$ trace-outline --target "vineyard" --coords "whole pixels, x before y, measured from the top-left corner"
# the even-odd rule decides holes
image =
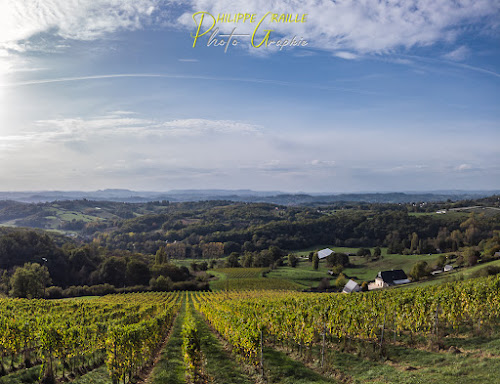
[[[352,295],[304,293],[280,290],[228,291],[185,293],[144,293],[112,295],[84,300],[34,300],[0,299],[0,323],[1,383],[11,383],[8,379],[23,369],[32,366],[37,367],[41,382],[69,381],[98,367],[107,371],[107,383],[139,383],[144,368],[151,366],[162,346],[163,351],[150,376],[152,383],[250,382],[305,383],[355,382],[413,383],[422,381],[452,383],[491,382],[491,372],[500,372],[500,339],[498,335],[500,320],[500,277],[489,277],[421,288],[401,290],[393,289]],[[436,371],[430,364],[439,364],[440,369]],[[449,352],[450,348],[460,352],[456,355]]]
[[[214,271],[219,277],[219,279],[211,282],[211,289],[216,290],[291,290],[297,290],[302,288],[300,285],[292,281],[279,278],[271,278],[266,276],[270,269],[267,268],[220,268]]]
[[[142,294],[111,295],[91,300],[51,301],[41,300],[7,299],[0,301],[0,353],[2,357],[0,368],[2,375],[6,373],[5,362],[11,372],[34,365],[40,365],[40,377],[43,382],[53,382],[58,375],[64,380],[66,374],[73,376],[105,362],[113,382],[129,380],[150,362],[164,339],[179,307],[179,295],[170,293],[140,293]]]
[[[296,345],[300,349],[311,349],[313,344],[346,340],[360,340],[382,344],[384,337],[390,329],[394,335],[407,334],[411,336],[428,336],[433,333],[437,336],[440,328],[449,331],[462,327],[477,328],[494,326],[500,324],[500,277],[408,290],[388,290],[355,295],[335,294],[331,295],[282,292],[229,292],[196,295],[196,306],[219,333],[223,335],[239,354],[247,360],[256,363],[262,332],[273,344]]]

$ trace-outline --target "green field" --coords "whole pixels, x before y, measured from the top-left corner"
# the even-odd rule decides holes
[[[359,248],[335,247],[325,245],[306,249],[293,253],[300,257],[296,267],[283,266],[269,271],[267,278],[283,280],[294,284],[287,289],[306,289],[315,288],[325,278],[332,280],[336,279],[329,274],[325,259],[320,261],[318,270],[314,270],[312,263],[308,261],[308,256],[311,251],[316,251],[328,247],[336,252],[349,253],[356,253]],[[346,277],[351,278],[360,283],[364,281],[373,281],[379,271],[401,269],[408,273],[416,262],[425,261],[430,265],[434,265],[441,254],[423,255],[413,255],[387,254],[387,248],[382,248],[382,257],[376,261],[372,261],[368,258],[356,256],[350,256],[351,267],[344,269],[343,273]],[[217,280],[210,282],[211,289],[237,289],[239,279],[242,289],[253,289],[258,281],[240,280],[250,278],[257,279],[262,279],[261,275],[265,268],[218,268],[209,270],[210,274],[216,276]],[[224,288],[222,281],[227,279],[236,279],[226,284]],[[268,281],[265,286],[271,287]],[[280,285],[285,288],[285,282]]]
[[[277,278],[242,278],[240,279],[229,279],[213,281],[210,286],[213,290],[274,290],[272,289],[281,290],[297,290],[302,289],[302,286],[290,280]]]
[[[299,261],[298,265],[294,268],[286,266],[277,268],[277,269],[271,271],[268,275],[269,278],[273,278],[287,280],[299,285],[302,289],[306,289],[314,287],[317,287],[321,280],[325,278],[331,278],[326,267],[326,263],[320,263],[318,270],[314,270],[311,263],[307,261]]]
[[[381,248],[382,256],[378,261],[372,261],[368,258],[356,256],[349,256],[350,262],[354,266],[344,269],[343,273],[348,277],[360,282],[374,280],[379,271],[395,269],[402,269],[407,273],[411,270],[412,266],[418,261],[425,261],[431,265],[436,262],[441,254],[423,255],[413,255],[387,254],[387,248]],[[274,277],[278,276],[298,282],[304,285],[309,286],[320,281],[322,277],[328,277],[327,272],[326,261],[321,259],[318,271],[313,271],[312,264],[307,260],[301,260],[297,269],[299,271],[293,271],[293,268],[282,270],[281,268],[269,275]],[[348,253],[355,254],[359,248],[339,247],[324,245],[310,248],[297,252],[293,252],[297,255],[304,258],[308,256],[311,251],[314,252],[325,248],[329,248],[336,252]],[[373,253],[374,248],[370,248],[371,252]],[[308,272],[316,272],[316,274]]]
[[[382,257],[380,260],[371,262],[365,258],[351,255],[350,260],[354,267],[344,269],[344,274],[358,281],[367,281],[374,280],[379,271],[397,269],[402,269],[408,274],[414,264],[419,261],[426,261],[429,265],[433,265],[439,257],[439,254],[425,255],[410,255],[390,254],[386,254],[386,249],[382,249]]]
[[[214,290],[243,290],[266,289],[293,290],[303,289],[301,285],[289,279],[277,278],[268,274],[265,278],[262,274],[270,269],[267,268],[221,268],[207,271],[211,274],[217,277],[217,280],[211,281],[210,284],[210,288]]]

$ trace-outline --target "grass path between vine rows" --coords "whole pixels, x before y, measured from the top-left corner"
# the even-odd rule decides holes
[[[175,319],[169,339],[166,344],[157,363],[153,369],[149,378],[144,383],[161,384],[182,384],[186,383],[185,376],[185,367],[182,352],[182,341],[181,330],[186,311],[186,300],[184,296],[179,315]]]

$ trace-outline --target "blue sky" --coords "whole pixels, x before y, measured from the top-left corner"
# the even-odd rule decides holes
[[[432,190],[445,189],[500,189],[500,4],[497,0],[461,1],[444,0],[428,1],[253,1],[63,0],[28,1],[8,0],[0,3],[0,190],[89,190],[109,188],[162,191],[181,188],[215,188],[323,192]],[[211,31],[200,38],[192,48],[196,25],[192,17],[195,12],[255,14],[258,21],[267,13],[307,15],[305,23],[263,23],[256,36],[264,37],[266,27],[272,29],[271,37],[276,40],[297,37],[308,41],[306,47],[251,47],[249,37],[238,38],[238,45],[227,49],[207,45]],[[252,33],[257,23],[218,23],[219,33]]]

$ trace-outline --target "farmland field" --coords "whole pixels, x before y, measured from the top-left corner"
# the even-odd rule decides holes
[[[210,285],[211,289],[216,290],[249,290],[260,289],[297,290],[302,288],[301,285],[288,279],[277,278],[264,276],[263,273],[270,270],[267,268],[219,268],[221,269],[210,270],[210,272],[218,277],[218,280],[212,281]]]
[[[420,383],[491,383],[494,375],[500,372],[500,277],[489,277],[435,286],[347,295],[339,294],[311,294],[288,291],[206,292],[174,294],[152,293],[113,295],[83,300],[63,300],[55,301],[2,299],[0,304],[2,308],[0,345],[3,358],[1,383],[36,383],[39,376],[60,379],[64,376],[77,383],[94,383],[133,382],[147,376],[152,383],[187,383],[198,377],[203,382],[232,383],[249,383],[261,380],[276,383]],[[151,373],[146,369],[152,361],[156,362]],[[39,314],[36,321],[30,320],[33,313]],[[25,369],[28,360],[33,368]],[[157,355],[160,346],[164,351]]]
[[[413,255],[387,254],[387,248],[381,247],[381,258],[376,261],[372,261],[368,258],[357,256],[349,256],[350,263],[354,266],[344,269],[343,273],[352,278],[358,281],[368,281],[373,280],[379,271],[395,269],[402,269],[408,272],[417,261],[425,261],[431,264],[438,260],[440,254],[422,255]],[[329,248],[338,253],[343,253],[356,254],[359,248],[339,247],[324,245],[296,252],[297,255],[304,258],[308,256],[310,252],[325,248]],[[304,259],[299,264],[299,269],[306,270],[312,270],[312,263]],[[323,260],[320,262],[318,271],[322,271],[327,272],[326,262]],[[305,286],[314,282],[314,276],[311,275],[311,281],[306,281],[309,279],[303,278]],[[373,254],[373,247],[371,251]],[[323,277],[327,275],[323,274]]]

